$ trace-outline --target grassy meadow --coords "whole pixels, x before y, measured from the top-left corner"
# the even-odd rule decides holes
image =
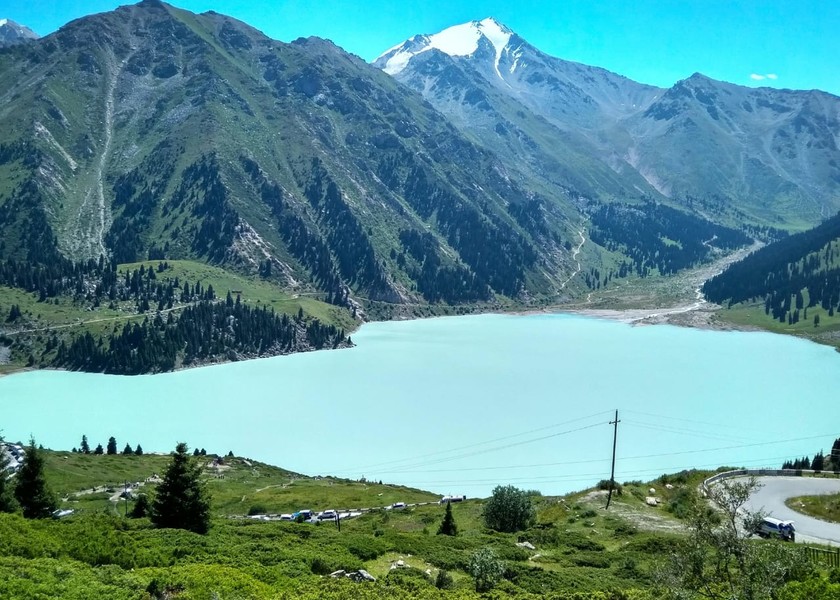
[[[29,521],[16,514],[0,514],[0,598],[228,599],[400,598],[626,600],[657,598],[654,585],[657,569],[679,548],[684,536],[683,517],[691,491],[710,473],[695,471],[660,477],[652,482],[626,482],[605,511],[606,491],[596,488],[560,497],[531,494],[537,521],[525,531],[503,534],[485,528],[482,515],[486,499],[471,499],[451,505],[458,536],[436,535],[445,511],[436,494],[400,486],[327,477],[309,477],[241,457],[194,457],[203,467],[203,480],[212,497],[211,531],[205,536],[181,530],[155,529],[148,519],[121,516],[132,509],[137,492],[154,495],[155,482],[145,483],[127,503],[118,497],[125,482],[138,482],[162,473],[171,458],[164,455],[98,455],[45,450],[47,481],[65,509],[74,509],[73,515],[59,519]],[[251,519],[247,513],[289,513],[305,507],[314,510],[358,508],[372,509],[355,518],[317,524]],[[472,554],[483,548],[491,548],[504,564],[503,578],[491,592],[478,594],[469,567]],[[361,583],[328,576],[335,571],[366,569],[377,581]],[[386,509],[397,502],[430,504]],[[646,505],[649,495],[660,500],[657,506]],[[807,596],[788,595],[785,600]]]

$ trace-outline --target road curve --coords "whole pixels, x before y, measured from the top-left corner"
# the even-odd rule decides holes
[[[840,479],[829,479],[805,477],[774,477],[756,477],[761,486],[750,498],[745,508],[752,511],[762,510],[770,516],[780,519],[793,521],[795,525],[797,542],[807,542],[826,543],[832,545],[840,545],[840,524],[823,521],[795,511],[785,505],[785,500],[791,497],[840,493]]]

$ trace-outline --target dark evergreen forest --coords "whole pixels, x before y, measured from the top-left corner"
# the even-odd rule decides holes
[[[703,290],[708,299],[716,303],[732,305],[742,302],[764,302],[766,313],[783,322],[793,323],[799,320],[799,311],[819,305],[831,315],[840,309],[840,233],[840,215],[836,215],[813,229],[788,237],[764,247],[731,266],[724,272],[705,283]]]
[[[622,264],[616,274],[620,278],[632,273],[644,278],[654,272],[667,276],[702,263],[710,257],[713,248],[733,250],[751,243],[750,238],[743,232],[715,224],[706,220],[654,202],[647,202],[642,205],[632,205],[616,203],[595,206],[590,212],[591,225],[590,236],[593,241],[609,250],[621,252],[630,258]]]
[[[275,355],[289,352],[340,346],[349,342],[342,329],[313,320],[305,320],[301,311],[295,319],[267,308],[255,308],[242,304],[238,296],[234,300],[229,291],[224,302],[218,301],[213,286],[168,276],[169,264],[163,261],[154,268],[142,266],[138,269],[117,272],[115,264],[99,259],[76,264],[63,259],[47,266],[10,260],[0,263],[0,284],[38,293],[40,302],[48,302],[59,296],[70,296],[73,301],[95,307],[105,302],[114,309],[119,303],[132,302],[134,312],[150,314],[142,323],[127,322],[107,336],[97,337],[87,332],[66,342],[53,333],[46,341],[45,354],[57,351],[50,365],[77,370],[129,374],[168,371],[178,366],[215,360]],[[14,322],[20,317],[20,308],[13,305],[7,321]]]
[[[102,339],[96,339],[89,332],[77,337],[68,345],[63,342],[59,345],[54,364],[68,369],[123,374],[135,374],[169,371],[180,365],[187,366],[200,362],[268,356],[310,349],[334,348],[349,342],[342,329],[315,321],[304,322],[302,315],[292,318],[285,314],[278,314],[266,307],[254,308],[233,300],[229,294],[224,303],[202,302],[184,309],[177,319],[170,311],[165,318],[159,313],[141,323],[126,323],[121,329]]]

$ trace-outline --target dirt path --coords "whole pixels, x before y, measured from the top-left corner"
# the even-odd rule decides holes
[[[150,311],[146,313],[138,313],[78,321],[73,323],[67,323],[38,328],[27,329],[14,331],[4,331],[0,330],[0,333],[9,336],[26,333],[33,333],[57,330],[97,323],[118,321],[151,316],[182,310],[198,304],[197,302],[187,304],[158,311]],[[219,302],[218,298],[215,302]]]
[[[685,530],[684,524],[672,517],[663,513],[663,509],[625,503],[621,498],[614,495],[608,513],[620,517],[640,529],[646,531],[670,533],[679,533]],[[589,493],[581,499],[580,503],[588,508],[599,511],[603,511],[606,504],[607,491],[597,490]]]
[[[585,243],[586,239],[584,235],[584,230],[582,228],[577,232],[580,237],[580,243],[572,250],[572,259],[576,264],[576,270],[564,281],[561,284],[558,291],[563,290],[570,281],[581,272],[582,268],[581,262],[577,258],[580,253],[582,248]]]

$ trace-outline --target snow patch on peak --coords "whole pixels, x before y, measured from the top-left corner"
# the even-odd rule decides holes
[[[500,24],[494,18],[487,18],[478,23],[478,28],[483,35],[492,43],[496,51],[497,57],[501,55],[508,43],[512,34],[511,30]]]
[[[470,56],[478,50],[480,41],[483,37],[490,42],[495,50],[495,69],[499,77],[503,79],[498,66],[504,51],[508,44],[513,32],[491,17],[478,21],[474,21],[450,27],[438,33],[426,36],[417,36],[388,50],[376,61],[387,74],[395,75],[404,70],[412,57],[428,50],[435,49],[454,57]]]
[[[477,49],[481,33],[475,21],[448,28],[436,34],[429,36],[430,46],[435,48],[451,56],[468,56],[474,53]]]
[[[499,78],[503,81],[505,81],[499,69],[499,65],[501,58],[503,52],[507,46],[512,33],[507,27],[499,24],[493,17],[482,20],[479,24],[479,28],[482,34],[493,44],[496,54],[494,68]]]
[[[0,27],[4,26],[8,23],[8,19],[4,18],[2,19],[0,19]]]

